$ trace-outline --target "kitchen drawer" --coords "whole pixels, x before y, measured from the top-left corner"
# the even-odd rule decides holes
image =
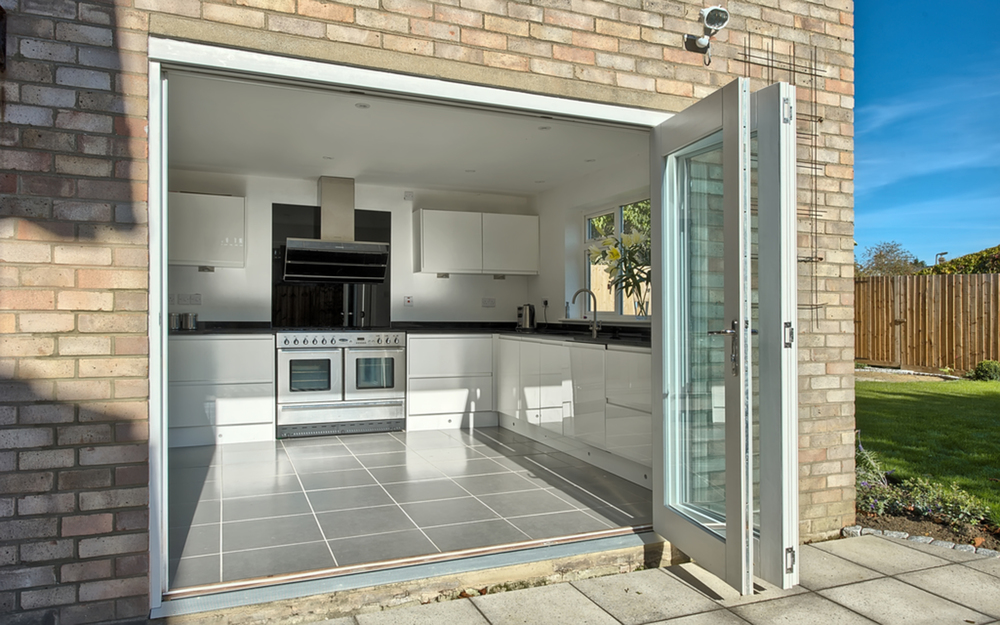
[[[168,388],[168,428],[263,423],[274,425],[275,399],[273,382],[259,384],[170,384]]]
[[[251,424],[224,426],[206,426],[173,428],[168,431],[168,444],[170,448],[180,447],[227,444],[236,443],[273,441],[275,437],[275,430],[274,424]]]
[[[273,336],[202,336],[172,337],[168,340],[168,373],[170,382],[222,383],[256,383],[273,382],[275,354]]]
[[[407,398],[409,415],[422,415],[452,413],[467,414],[475,412],[494,410],[493,395],[493,376],[466,376],[468,377],[410,378]]]
[[[651,467],[652,415],[648,413],[609,403],[606,407],[606,449],[612,453],[647,467]]]
[[[407,345],[409,366],[408,371],[409,377],[451,377],[492,375],[493,371],[492,335],[448,336],[449,337],[409,335]]]

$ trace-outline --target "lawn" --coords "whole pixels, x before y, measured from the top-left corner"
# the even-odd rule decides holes
[[[956,483],[964,490],[979,497],[993,509],[993,522],[1000,522],[1000,382],[978,382],[962,380],[942,382],[879,382],[857,381],[856,386],[856,419],[862,445],[880,456],[884,470],[895,470],[894,476],[902,478],[924,476],[944,484]]]

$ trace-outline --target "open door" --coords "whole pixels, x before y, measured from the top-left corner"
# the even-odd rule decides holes
[[[791,86],[778,84],[751,95],[746,79],[738,79],[654,129],[651,154],[654,271],[663,277],[654,308],[662,313],[653,325],[654,433],[654,530],[744,595],[752,592],[754,575],[785,588],[797,583],[795,564],[797,544],[797,444],[795,348],[795,184],[793,95]]]

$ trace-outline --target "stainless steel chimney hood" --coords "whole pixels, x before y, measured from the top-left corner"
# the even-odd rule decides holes
[[[345,178],[321,177],[319,181],[320,217],[321,240],[290,238],[286,240],[284,271],[284,280],[290,282],[357,283],[381,283],[385,281],[390,247],[386,243],[360,242],[354,240],[354,180]]]

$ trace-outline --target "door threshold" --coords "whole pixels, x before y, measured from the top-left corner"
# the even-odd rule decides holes
[[[164,594],[162,604],[151,612],[150,618],[161,618],[255,605],[366,588],[413,582],[419,580],[459,575],[487,570],[583,556],[621,550],[646,550],[662,544],[664,562],[674,563],[671,547],[654,533],[649,525],[604,530],[548,539],[542,539],[436,554],[297,573],[178,589]]]

